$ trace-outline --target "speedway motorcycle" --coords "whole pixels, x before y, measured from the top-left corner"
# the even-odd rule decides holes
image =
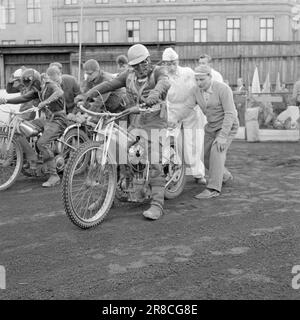
[[[20,112],[9,110],[1,109],[1,111],[9,114],[8,122],[2,122],[0,119],[0,191],[6,190],[15,183],[21,172],[27,176],[42,176],[48,173],[43,163],[42,156],[37,147],[37,142],[41,133],[42,135],[41,129],[29,121],[23,119],[22,115],[35,110],[31,107],[30,109]],[[89,140],[88,133],[89,130],[84,128],[82,124],[72,122],[66,129],[60,138],[51,143],[51,147],[54,152],[57,170],[58,172],[62,172],[72,152],[74,152],[80,145]],[[38,161],[38,166],[36,172],[32,173],[25,169],[29,165],[23,155],[22,147],[18,139],[21,135],[26,138],[37,155]],[[82,162],[78,170],[81,170],[84,166],[86,162]]]
[[[114,202],[126,202],[141,203],[151,198],[151,186],[148,181],[151,174],[151,168],[146,148],[141,137],[133,134],[119,125],[121,119],[132,114],[155,112],[155,108],[147,109],[141,105],[134,106],[119,113],[112,113],[108,112],[96,113],[88,110],[81,105],[80,109],[91,117],[97,117],[98,121],[94,129],[93,138],[73,152],[65,168],[62,183],[62,195],[65,211],[70,220],[79,228],[88,229],[99,225],[103,220],[110,210]],[[171,131],[169,131],[167,147],[162,150],[163,157],[162,162],[165,181],[165,199],[172,199],[180,195],[184,188],[185,182],[185,166],[177,150],[176,139],[173,139]],[[126,156],[126,161],[121,163],[116,161],[118,152]],[[117,153],[113,147],[116,136],[119,141],[127,141],[127,143],[119,143]],[[78,168],[83,161],[89,162],[84,171],[78,172]]]

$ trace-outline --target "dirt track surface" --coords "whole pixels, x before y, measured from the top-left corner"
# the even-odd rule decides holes
[[[46,190],[40,187],[42,181],[23,177],[9,190],[0,194],[0,265],[5,266],[7,275],[7,290],[0,290],[0,299],[300,299],[300,291],[292,289],[292,267],[300,264],[300,143],[256,143],[234,142],[229,152],[227,164],[236,179],[233,183],[223,188],[223,193],[219,198],[202,201],[192,198],[204,188],[196,185],[190,178],[184,192],[178,199],[165,202],[166,213],[162,219],[156,222],[146,221],[140,213],[147,207],[127,204],[120,208],[114,208],[100,226],[88,231],[79,230],[67,219],[62,207],[60,189]]]

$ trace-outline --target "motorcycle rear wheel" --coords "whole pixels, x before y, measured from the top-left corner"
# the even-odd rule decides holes
[[[11,187],[16,181],[22,169],[23,163],[23,151],[21,146],[14,136],[10,149],[11,150],[6,150],[7,145],[8,141],[8,135],[5,133],[0,133],[0,191],[3,191]]]
[[[88,229],[99,225],[104,219],[110,210],[114,200],[117,184],[117,173],[116,166],[113,162],[112,156],[108,154],[106,163],[103,167],[101,163],[103,148],[102,143],[89,141],[83,145],[76,151],[72,153],[64,171],[62,186],[62,198],[66,214],[73,223],[78,227],[82,229]],[[81,165],[84,158],[87,162],[87,166],[78,175],[77,167]]]

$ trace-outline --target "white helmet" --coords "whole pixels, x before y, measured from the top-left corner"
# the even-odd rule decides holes
[[[132,66],[138,64],[147,59],[150,55],[149,51],[148,50],[144,45],[140,44],[136,44],[136,45],[131,46],[128,51],[128,60],[129,60],[128,64]]]
[[[23,71],[23,69],[21,68],[19,69],[18,69],[14,72],[13,77],[16,79],[20,79],[22,75]]]
[[[163,61],[174,61],[179,59],[177,58],[179,58],[177,53],[170,47],[168,48],[166,48],[163,53],[162,58]]]

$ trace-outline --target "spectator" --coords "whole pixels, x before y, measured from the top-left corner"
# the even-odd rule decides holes
[[[236,91],[240,93],[245,93],[246,91],[246,89],[244,85],[243,78],[238,78],[237,81],[237,89]]]
[[[199,61],[199,65],[201,65],[210,66],[211,70],[211,72],[212,80],[215,81],[224,82],[223,79],[222,75],[217,71],[212,68],[211,65],[212,58],[208,55],[206,54],[204,54],[200,56]]]
[[[245,95],[247,91],[245,86],[244,85],[243,78],[238,78],[237,81],[237,87],[235,92],[234,93],[234,99],[236,106],[237,109],[239,122],[241,126],[245,126],[245,113],[246,101],[246,97]]]
[[[286,85],[286,83],[282,83],[281,90],[281,92],[286,93],[290,92],[289,91],[289,90]]]

